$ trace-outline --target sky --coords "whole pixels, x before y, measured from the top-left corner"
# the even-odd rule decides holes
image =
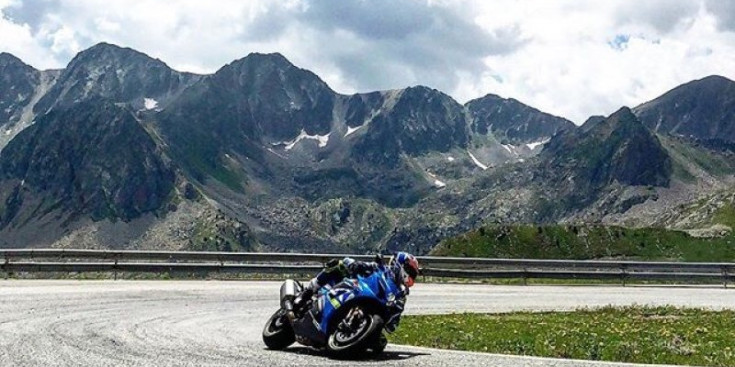
[[[181,0],[0,0],[0,52],[9,52],[38,69],[63,68],[76,53],[102,41],[139,50],[181,71],[212,73],[223,66],[252,52],[280,52],[296,65],[315,72],[337,92],[348,94],[423,85],[441,90],[463,103],[490,93],[516,99],[541,110],[567,118],[580,125],[591,115],[607,115],[625,105],[632,107],[652,99],[685,82],[716,74],[735,80],[735,0],[618,0],[598,1],[568,0],[497,0],[489,1],[441,0],[221,0],[215,1]]]

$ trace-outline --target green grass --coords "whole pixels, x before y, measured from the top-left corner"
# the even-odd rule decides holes
[[[715,176],[724,176],[733,173],[735,168],[729,158],[703,147],[693,147],[690,142],[684,142],[679,139],[657,134],[659,140],[674,160],[674,173],[685,182],[692,182],[696,181],[696,177],[686,168],[688,162],[694,164],[703,170]]]
[[[390,338],[390,342],[436,348],[546,357],[645,363],[720,366],[735,366],[735,311],[708,311],[696,309],[678,309],[670,307],[651,308],[634,306],[622,308],[607,307],[599,309],[570,312],[536,313],[522,312],[506,314],[461,314],[433,316],[406,316],[397,331]]]
[[[591,225],[551,225],[547,226],[527,225],[490,225],[444,241],[432,251],[432,255],[505,258],[560,259],[603,259],[607,258],[644,260],[697,261],[735,261],[735,236],[706,238],[693,237],[684,232],[657,228],[629,228],[613,226]],[[723,209],[721,216],[723,221],[729,221],[735,218],[735,208]]]
[[[572,279],[520,278],[463,278],[420,276],[418,282],[423,283],[446,284],[477,284],[500,285],[512,285],[523,286],[528,285],[555,286],[553,285],[590,286],[604,285],[611,286],[658,286],[662,285],[671,286],[689,286],[694,285],[723,287],[723,281],[719,278],[705,279],[659,280],[655,279],[651,280],[626,279],[624,285],[621,279]],[[728,288],[733,284],[727,284]]]
[[[713,216],[713,222],[716,223],[726,225],[735,230],[735,206],[731,203],[727,203],[716,211]]]

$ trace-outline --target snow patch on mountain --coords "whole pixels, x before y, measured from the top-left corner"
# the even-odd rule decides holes
[[[344,136],[345,137],[349,136],[350,135],[362,127],[362,125],[355,127],[347,127],[347,131]]]
[[[469,151],[468,152],[468,153],[470,157],[475,164],[476,165],[483,170],[487,170],[488,166],[482,163]]]
[[[541,145],[543,145],[549,142],[550,138],[546,138],[546,139],[539,141],[531,143],[527,143],[526,145],[529,149],[533,150],[537,147]]]
[[[508,144],[502,144],[503,148],[513,155],[518,155],[517,148],[518,147]]]
[[[435,175],[430,172],[427,171],[426,173],[434,180],[433,183],[437,188],[442,188],[446,186],[446,183],[445,183],[438,179]]]
[[[146,110],[150,110],[154,109],[158,107],[158,101],[154,100],[156,99],[148,98],[144,98],[144,106]]]
[[[318,141],[318,146],[321,148],[325,147],[328,144],[330,133],[323,135],[309,135],[302,129],[300,133],[293,141],[285,143],[286,145],[285,150],[289,150],[293,149],[295,145],[299,142],[304,139],[309,139]]]

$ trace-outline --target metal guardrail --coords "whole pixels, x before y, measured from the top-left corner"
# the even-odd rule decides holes
[[[361,255],[281,253],[235,253],[213,252],[90,250],[44,249],[7,249],[0,251],[4,260],[0,268],[6,274],[18,272],[116,272],[162,272],[234,272],[254,274],[311,274],[319,271],[323,263],[333,258],[349,256],[359,260],[372,260],[375,256]],[[699,263],[620,261],[502,259],[443,257],[427,257],[419,257],[423,276],[450,278],[503,278],[546,279],[618,280],[624,285],[631,280],[646,280],[690,282],[697,281],[717,281],[727,287],[728,283],[735,281],[735,263]]]

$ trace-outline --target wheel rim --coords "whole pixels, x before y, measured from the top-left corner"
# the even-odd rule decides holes
[[[340,325],[340,326],[334,335],[334,341],[339,345],[348,345],[359,339],[369,328],[372,321],[372,318],[367,315],[360,313],[360,315],[355,317],[348,325]]]
[[[283,319],[285,314],[281,313],[276,315],[275,314],[269,325],[268,330],[271,334],[277,332],[283,328],[284,324]]]

